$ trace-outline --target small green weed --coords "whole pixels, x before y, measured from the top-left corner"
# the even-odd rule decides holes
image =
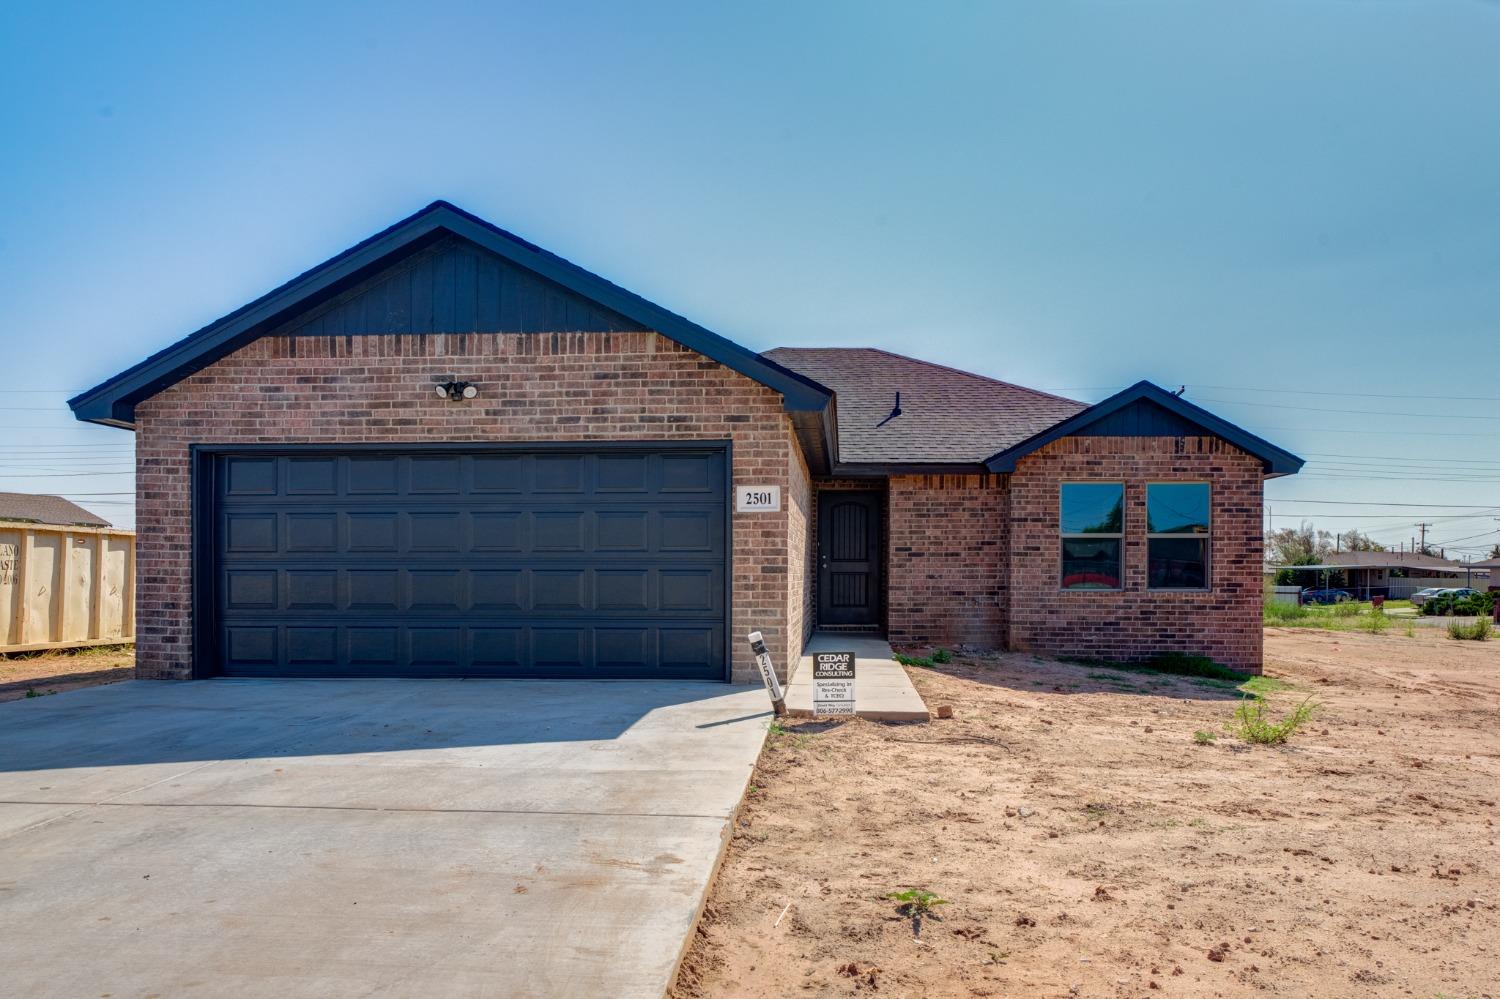
[[[1262,675],[1257,675],[1250,678],[1238,686],[1239,690],[1254,697],[1263,697],[1269,694],[1290,688],[1292,684],[1278,678]]]
[[[1207,730],[1196,730],[1193,735],[1194,742],[1199,745],[1213,745],[1216,741],[1216,734]]]
[[[954,655],[948,650],[940,648],[927,657],[919,657],[896,653],[894,655],[895,660],[903,665],[925,668],[932,668],[936,665],[951,663]]]
[[[28,688],[25,694],[25,698],[29,699],[44,696],[34,688]]]
[[[1226,727],[1230,734],[1245,742],[1264,745],[1280,745],[1285,743],[1311,716],[1317,705],[1309,698],[1304,700],[1286,718],[1275,722],[1267,717],[1265,702],[1258,698],[1243,701]]]
[[[898,912],[913,919],[918,919],[931,913],[936,906],[949,904],[948,900],[942,899],[935,893],[925,889],[913,888],[902,891],[888,893],[887,898],[898,902]]]
[[[1493,629],[1490,619],[1485,617],[1479,617],[1469,624],[1463,624],[1457,621],[1450,622],[1448,626],[1448,635],[1451,639],[1462,640],[1485,641],[1489,639]]]

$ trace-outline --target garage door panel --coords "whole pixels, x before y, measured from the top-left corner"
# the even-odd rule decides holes
[[[333,667],[339,665],[339,629],[334,626],[290,626],[284,630],[287,662],[295,666],[310,666]]]
[[[235,456],[225,459],[223,479],[227,496],[274,496],[278,493],[277,484],[278,460],[273,458]]]
[[[339,575],[335,570],[289,570],[284,573],[286,598],[284,609],[314,611],[335,610],[340,608]],[[230,609],[239,609],[232,604]]]
[[[376,676],[661,676],[725,678],[726,454],[716,449],[681,453],[633,449],[593,453],[295,454],[273,457],[220,456],[216,467],[214,568],[218,669],[231,675]]]
[[[261,569],[230,570],[225,575],[224,597],[226,610],[276,610],[279,605],[278,595],[279,575],[275,570]]]
[[[278,518],[276,514],[264,512],[228,513],[224,518],[219,534],[223,541],[225,551],[233,554],[276,553],[278,549]]]
[[[400,459],[393,456],[355,456],[342,459],[347,473],[347,493],[356,496],[391,496],[397,494],[400,472]]]
[[[524,532],[523,513],[518,511],[488,511],[472,513],[472,550],[476,552],[522,552],[522,539]]]
[[[286,478],[286,490],[289,495],[334,495],[338,490],[338,459],[334,457],[290,458],[285,464]]]
[[[461,491],[462,471],[462,458],[455,456],[418,456],[406,458],[410,493],[418,494],[439,494],[456,495]]]
[[[347,572],[348,594],[348,610],[398,611],[403,609],[402,600],[401,571],[393,568],[383,569],[351,570]]]
[[[399,513],[392,511],[349,512],[346,516],[345,526],[348,551],[353,552],[388,553],[393,554],[399,550],[399,543],[401,519]]]

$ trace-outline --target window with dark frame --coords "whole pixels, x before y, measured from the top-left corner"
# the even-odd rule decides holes
[[[1148,484],[1146,488],[1147,510],[1147,589],[1168,590],[1207,590],[1209,583],[1209,549],[1211,492],[1209,483],[1170,482]]]
[[[1123,586],[1124,485],[1118,482],[1061,483],[1059,496],[1061,547],[1060,587],[1066,590],[1120,590]]]

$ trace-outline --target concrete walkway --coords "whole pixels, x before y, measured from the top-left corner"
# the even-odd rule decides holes
[[[27,997],[150,996],[319,997],[662,997],[691,934],[765,734],[770,713],[763,689],[680,682],[215,680],[187,683],[129,682],[0,705],[0,926],[5,927],[2,994]]]
[[[876,636],[815,632],[805,648],[798,668],[787,685],[786,702],[789,714],[798,717],[812,717],[812,653],[817,652],[854,652],[856,659],[855,699],[857,716],[874,720],[899,721],[929,721],[930,712],[911,683],[902,666],[894,660],[892,648],[884,639]]]

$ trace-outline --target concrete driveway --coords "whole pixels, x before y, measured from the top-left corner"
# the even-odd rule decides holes
[[[694,683],[471,681],[309,681],[217,680],[191,683],[132,682],[0,705],[0,927],[4,927],[4,993],[31,997],[362,996],[661,996],[696,918],[767,728],[768,702],[762,690]]]

